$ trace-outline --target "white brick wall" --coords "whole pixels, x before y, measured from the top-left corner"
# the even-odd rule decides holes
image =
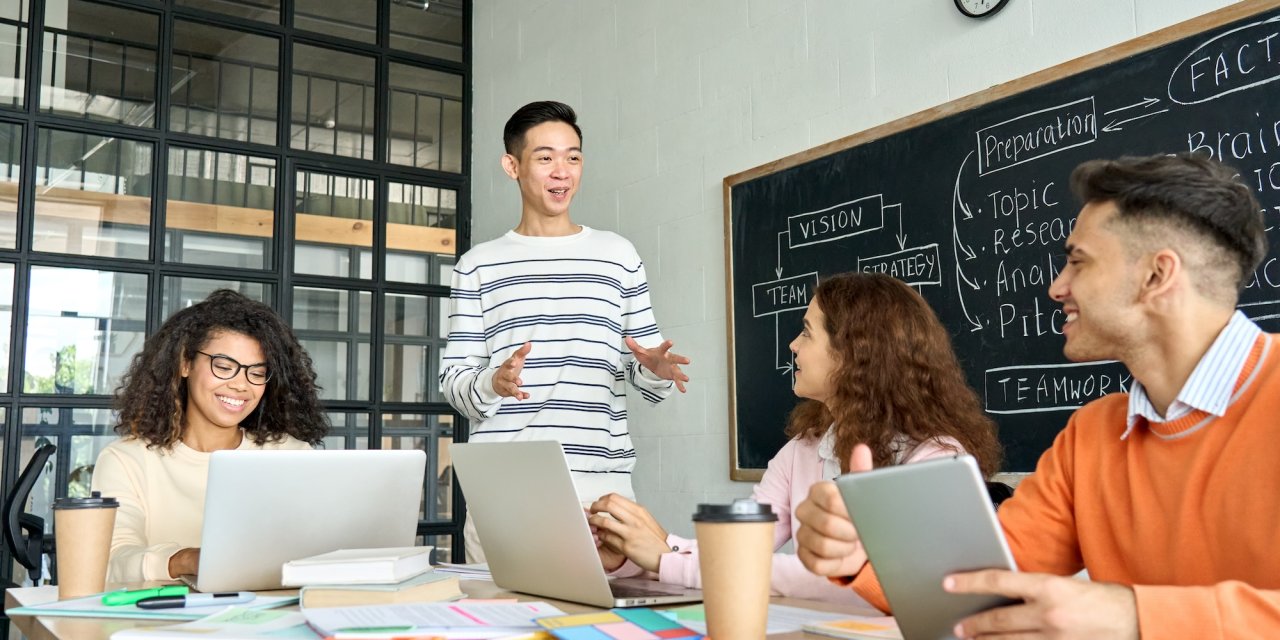
[[[692,360],[690,392],[653,408],[633,396],[630,423],[639,456],[635,485],[639,497],[671,531],[691,535],[689,517],[696,503],[749,494],[749,484],[729,482],[722,189],[723,177],[998,84],[1230,4],[1229,0],[1013,0],[997,17],[976,21],[962,17],[946,0],[809,0],[474,0],[473,241],[490,240],[512,227],[519,218],[519,193],[499,168],[502,125],[513,110],[532,100],[559,99],[576,107],[584,130],[585,178],[572,212],[577,222],[622,233],[636,245],[648,268],[655,309],[664,333]]]

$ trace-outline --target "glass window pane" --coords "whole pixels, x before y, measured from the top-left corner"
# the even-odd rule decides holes
[[[375,58],[300,44],[294,45],[294,66],[292,73],[291,148],[373,160]]]
[[[430,546],[434,547],[432,555],[433,559],[432,564],[448,563],[455,562],[452,555],[454,543],[453,542],[454,536],[445,534],[434,534],[426,536],[420,536],[421,540],[418,544],[420,546]]]
[[[330,0],[294,0],[294,26],[299,29],[303,29],[372,44],[376,42],[377,0],[346,0],[342,2],[334,2]]]
[[[162,314],[166,319],[176,311],[189,307],[204,300],[209,294],[218,289],[232,289],[250,298],[270,305],[274,292],[274,285],[266,283],[187,277],[164,277],[162,283]]]
[[[385,340],[383,358],[383,400],[393,402],[424,402],[434,400],[435,376],[431,354],[432,348],[437,347],[436,341],[426,339],[430,334],[430,299],[424,296],[397,294],[387,294],[385,298]]]
[[[21,108],[24,104],[26,52],[25,44],[29,38],[28,30],[25,25],[26,15],[23,10],[21,17],[4,15],[3,17],[22,21],[24,25],[0,24],[0,106]],[[8,2],[0,6],[0,14],[17,14],[18,2]],[[21,3],[25,9],[26,3]]]
[[[177,0],[176,5],[188,7],[275,24],[280,24],[280,0]]]
[[[451,272],[456,246],[457,196],[454,190],[394,182],[389,183],[387,212],[385,280],[389,281],[448,285],[451,280]],[[441,265],[450,266],[448,270],[441,269]]]
[[[366,413],[342,412],[329,412],[328,415],[332,428],[324,440],[325,449],[367,449],[370,423],[370,415]]]
[[[461,117],[462,77],[458,75],[393,62],[390,66],[390,143],[388,147],[388,161],[396,164],[461,173]]]
[[[169,151],[165,245],[165,259],[171,262],[262,269],[271,267],[275,198],[276,163],[274,159],[230,153],[172,147]]]
[[[369,373],[371,366],[371,332],[372,296],[370,292],[306,287],[294,287],[292,327],[304,348],[308,351],[318,375],[317,383],[321,387],[320,398],[330,400],[369,400]]]
[[[294,271],[298,273],[368,279],[372,277],[371,257],[374,180],[341,176],[316,172],[298,171],[295,198],[295,244]]]
[[[46,4],[44,44],[41,77],[41,110],[68,116],[147,127],[155,126],[157,46],[159,19],[155,14],[80,0],[70,0],[66,3]]]
[[[279,41],[273,38],[177,20],[174,27],[174,46],[170,93],[172,97],[169,130],[271,145],[276,143],[276,113],[278,101],[278,79]]]
[[[0,263],[0,392],[7,392],[9,388],[9,358],[12,341],[13,323],[14,280],[16,270],[14,265],[10,263]]]
[[[16,249],[16,227],[22,154],[22,127],[14,124],[0,123],[0,248]]]
[[[140,274],[36,266],[31,268],[29,293],[23,393],[85,394],[110,394],[117,386],[133,355],[141,349],[145,336],[145,316],[147,305],[147,276]]]
[[[37,152],[35,218],[32,247],[39,251],[136,259],[148,259],[151,200],[152,145],[144,142],[50,129],[40,129]]]
[[[462,0],[395,0],[391,3],[390,22],[391,38],[390,43],[392,48],[428,56],[459,62],[463,60],[463,19]]]
[[[386,294],[385,324],[386,336],[399,338],[404,337],[422,338],[430,336],[428,305],[429,297],[403,294]]]
[[[424,480],[424,499],[420,519],[426,522],[449,522],[452,516],[452,496],[451,487],[452,477],[447,448],[453,437],[453,417],[449,415],[433,415],[417,413],[390,413],[382,415],[383,436],[380,441],[380,449],[422,450],[427,453],[427,467]]]

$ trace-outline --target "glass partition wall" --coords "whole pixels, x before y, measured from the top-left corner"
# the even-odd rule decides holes
[[[47,442],[58,446],[26,506],[52,526],[49,506],[55,497],[87,495],[98,452],[115,438],[111,395],[132,358],[168,315],[225,286],[271,304],[288,320],[314,360],[333,427],[325,448],[422,449],[429,455],[419,527],[420,543],[436,545],[438,560],[461,560],[459,493],[451,481],[447,444],[465,438],[465,424],[443,400],[435,384],[448,326],[448,277],[458,252],[469,245],[465,158],[469,155],[467,0],[60,0],[0,0],[0,425],[0,450],[6,494],[36,448]],[[26,574],[5,553],[4,574],[20,583]]]

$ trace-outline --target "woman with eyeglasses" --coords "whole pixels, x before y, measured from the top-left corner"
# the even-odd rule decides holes
[[[91,488],[119,501],[111,547],[108,582],[168,580],[197,572],[209,457],[213,451],[235,449],[306,449],[321,442],[329,425],[320,405],[312,361],[287,325],[269,306],[226,289],[213,292],[203,301],[173,314],[136,354],[115,393],[119,440],[106,447],[98,457]]]

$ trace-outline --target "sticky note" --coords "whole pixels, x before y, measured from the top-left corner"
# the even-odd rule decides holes
[[[631,622],[623,621],[624,622],[601,624],[596,625],[597,629],[615,640],[658,640],[658,637],[652,633]]]
[[[555,635],[562,640],[615,640],[593,626],[574,626],[555,630]]]
[[[549,629],[560,629],[568,627],[588,626],[592,625],[623,622],[623,618],[611,611],[569,615],[544,617],[536,620],[540,626]]]
[[[649,631],[657,631],[681,628],[678,624],[652,609],[642,608],[636,609],[615,610],[618,615]]]

